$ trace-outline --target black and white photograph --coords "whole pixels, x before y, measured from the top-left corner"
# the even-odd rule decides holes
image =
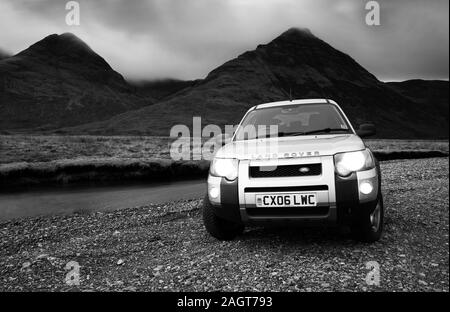
[[[298,302],[309,293],[449,293],[449,2],[445,0],[87,0],[0,0],[0,293],[37,292],[85,292],[166,293],[166,308],[202,310],[270,309],[282,306],[281,292]]]

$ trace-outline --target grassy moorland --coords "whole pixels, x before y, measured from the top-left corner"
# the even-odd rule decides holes
[[[106,159],[110,158],[123,159],[147,159],[151,158],[164,159],[170,159],[169,151],[170,137],[132,136],[67,136],[53,135],[49,136],[43,135],[0,135],[0,164],[4,164],[18,162],[27,162],[32,163],[68,159]]]
[[[38,135],[0,135],[0,186],[11,186],[47,183],[66,184],[76,182],[89,182],[98,181],[151,179],[192,177],[205,174],[208,167],[208,161],[173,161],[170,157],[170,145],[173,139],[166,137],[138,136],[68,136],[54,135],[50,136]],[[449,141],[409,140],[384,140],[377,139],[366,141],[381,160],[400,158],[413,158],[432,157],[448,155],[449,147]]]
[[[167,137],[123,136],[58,136],[28,135],[1,135],[0,140],[0,186],[7,187],[21,186],[37,184],[65,184],[82,182],[127,181],[165,179],[174,179],[188,177],[203,176],[208,169],[210,163],[206,161],[173,161],[170,157],[170,145],[171,139]]]
[[[170,159],[170,145],[173,139],[167,137],[145,136],[65,136],[53,135],[49,136],[41,135],[0,135],[0,164],[6,164],[22,162],[32,163],[41,162],[48,162],[58,160],[70,160],[133,159],[145,160],[150,159]],[[391,152],[396,151],[436,151],[449,152],[449,141],[415,140],[396,140],[374,139],[365,141],[375,151]]]

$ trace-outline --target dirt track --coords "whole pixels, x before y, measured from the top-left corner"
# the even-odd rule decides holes
[[[398,291],[449,291],[449,237],[448,158],[417,160],[391,161],[382,163],[384,197],[387,210],[384,236],[380,242],[370,245],[354,242],[347,232],[334,229],[248,228],[242,237],[230,242],[220,242],[207,235],[203,228],[200,215],[201,199],[126,209],[112,212],[53,217],[30,218],[0,223],[0,291],[34,290],[69,290],[74,288],[82,290],[123,290],[127,291],[204,290],[343,291],[379,290]],[[70,261],[76,261],[80,266],[80,286],[69,286],[64,282],[69,270],[64,267]],[[366,266],[367,261],[377,261],[380,266],[380,286],[368,285],[365,280],[368,270]]]

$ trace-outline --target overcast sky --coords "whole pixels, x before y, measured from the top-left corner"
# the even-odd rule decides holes
[[[365,21],[365,0],[123,0],[79,0],[81,11],[81,26],[67,26],[65,22],[65,0],[0,0],[0,49],[15,54],[48,35],[54,33],[72,32],[77,35],[108,61],[112,67],[130,79],[149,79],[170,77],[184,79],[202,78],[214,68],[248,50],[253,50],[259,44],[268,42],[290,27],[307,27],[316,35],[338,49],[349,54],[363,66],[382,80],[400,80],[414,78],[437,79],[449,79],[449,0],[379,0],[381,11],[381,26],[366,26]]]

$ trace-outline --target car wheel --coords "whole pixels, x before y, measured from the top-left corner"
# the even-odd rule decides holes
[[[352,227],[352,231],[356,239],[363,242],[373,242],[378,241],[381,237],[383,229],[384,215],[384,208],[382,195],[380,195],[376,206],[372,211],[361,211],[357,216],[355,222]]]
[[[209,234],[216,238],[220,240],[231,240],[243,232],[244,228],[243,224],[238,224],[221,218],[216,215],[215,214],[212,206],[209,200],[207,195],[203,202],[203,220],[205,227]]]

